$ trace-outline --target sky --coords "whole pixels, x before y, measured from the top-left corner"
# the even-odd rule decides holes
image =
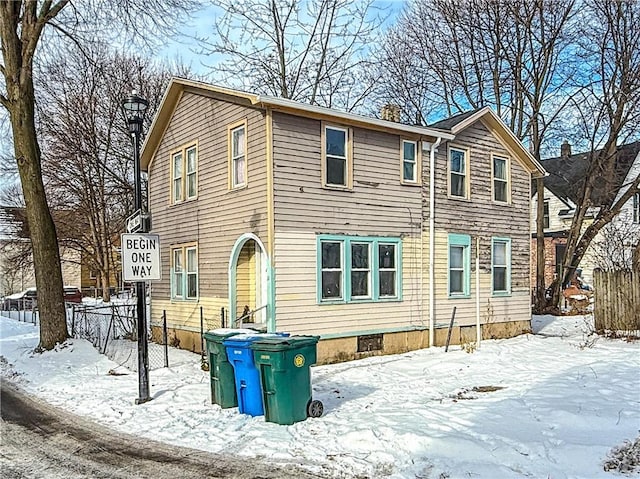
[[[73,339],[53,351],[35,355],[31,352],[38,341],[37,326],[0,316],[0,374],[42,400],[116,430],[196,449],[239,455],[248,459],[259,457],[281,465],[295,463],[326,479],[506,478],[616,478],[602,467],[612,448],[637,438],[640,427],[640,343],[591,336],[592,318],[579,316],[534,316],[533,333],[506,340],[485,340],[478,349],[467,352],[458,346],[429,348],[398,355],[380,356],[337,364],[311,367],[312,395],[324,403],[324,415],[287,426],[266,422],[263,417],[240,414],[237,408],[223,409],[210,402],[209,374],[200,369],[200,355],[170,349],[170,367],[150,371],[151,402],[136,406],[137,374],[132,370],[135,353],[131,342],[121,343],[115,362],[101,355],[85,340]]]

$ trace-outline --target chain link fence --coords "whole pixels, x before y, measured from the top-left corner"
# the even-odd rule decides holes
[[[71,336],[88,340],[103,354],[115,362],[133,371],[137,371],[138,358],[137,351],[137,331],[136,308],[135,303],[124,303],[120,304],[94,305],[74,305],[68,314],[69,319]],[[158,369],[164,367],[169,367],[168,354],[168,346],[165,332],[159,343],[148,341],[148,348],[149,370]],[[146,332],[148,340],[151,338],[150,329]]]

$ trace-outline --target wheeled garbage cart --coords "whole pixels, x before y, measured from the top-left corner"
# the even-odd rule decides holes
[[[235,335],[252,333],[252,330],[246,329],[219,328],[215,330],[207,331],[204,335],[209,362],[211,397],[211,403],[220,405],[223,408],[230,408],[238,406],[235,386],[234,371],[232,366],[228,360],[226,350],[223,344],[224,339]]]
[[[265,333],[263,334],[256,333],[248,334],[236,335],[226,338],[223,343],[226,350],[228,359],[234,370],[235,382],[235,387],[239,412],[253,416],[259,416],[264,414],[259,373],[256,367],[250,345],[254,342],[262,339],[282,337],[288,333]]]
[[[251,343],[250,347],[253,353],[255,363],[259,371],[262,388],[262,397],[264,405],[266,421],[287,425],[304,420],[308,417],[320,417],[323,412],[323,405],[320,401],[312,399],[310,371],[310,366],[316,363],[318,336],[291,336],[291,337],[259,339]]]

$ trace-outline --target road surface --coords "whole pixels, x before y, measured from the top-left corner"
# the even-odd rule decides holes
[[[184,477],[232,479],[278,479],[293,478],[308,479],[321,477],[304,471],[293,465],[285,467],[272,465],[253,459],[225,456],[169,445],[116,432],[32,398],[4,379],[0,383],[0,476],[4,479],[75,479],[128,478],[179,479]]]

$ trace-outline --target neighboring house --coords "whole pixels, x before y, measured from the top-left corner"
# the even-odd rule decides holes
[[[0,206],[0,296],[4,296],[36,286],[35,275],[28,227],[24,208],[16,207],[6,207]],[[79,286],[81,278],[80,267],[80,255],[76,251],[61,247],[60,254],[63,281],[64,285]]]
[[[165,312],[169,327],[185,349],[200,350],[200,317],[216,327],[222,308],[234,319],[249,311],[248,319],[270,331],[320,335],[318,354],[320,363],[339,361],[377,352],[392,353],[444,344],[454,308],[453,343],[476,341],[479,323],[483,338],[514,336],[530,329],[529,259],[531,178],[545,172],[490,108],[466,113],[425,128],[359,116],[279,98],[261,96],[182,79],[172,79],[143,145],[141,162],[148,175],[153,232],[161,237],[162,280],[151,283],[151,326],[158,327]]]
[[[549,174],[544,180],[545,283],[547,288],[561,271],[568,235],[589,164],[589,153],[572,154],[570,145],[565,141],[561,148],[561,153],[559,157],[543,160],[542,165]],[[640,194],[635,194],[623,207],[619,215],[596,236],[580,264],[583,279],[588,283],[592,282],[593,268],[611,263],[629,262],[631,255],[631,251],[640,237]],[[628,188],[630,184],[640,174],[640,141],[618,147],[615,171],[606,174],[602,174],[591,196],[592,205],[587,211],[583,230],[589,225],[597,214],[600,206],[608,202],[612,196],[617,200]],[[531,280],[532,290],[536,285],[536,225],[537,197],[534,184],[531,208],[532,235]],[[618,257],[624,255],[624,261]]]

